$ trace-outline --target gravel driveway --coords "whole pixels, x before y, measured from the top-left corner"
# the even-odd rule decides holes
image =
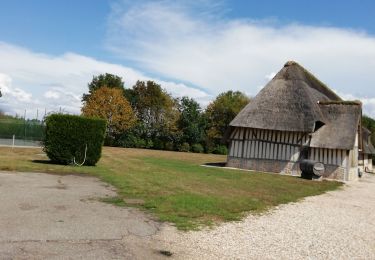
[[[307,198],[301,202],[281,206],[269,213],[262,216],[250,216],[240,222],[224,224],[214,229],[187,233],[177,232],[173,228],[166,226],[153,237],[162,243],[164,247],[175,253],[177,258],[186,259],[375,259],[375,176],[366,176],[357,182],[349,183],[341,190],[327,193],[323,195]]]

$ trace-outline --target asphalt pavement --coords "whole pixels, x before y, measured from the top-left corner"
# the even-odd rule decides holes
[[[0,259],[150,259],[165,258],[158,252],[164,248],[160,248],[152,240],[152,236],[157,232],[161,224],[136,208],[123,208],[99,201],[102,198],[116,196],[115,189],[95,178],[70,175],[63,176],[39,173],[26,173],[0,172]]]

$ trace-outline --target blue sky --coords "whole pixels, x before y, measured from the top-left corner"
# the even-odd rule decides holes
[[[114,73],[123,77],[128,87],[138,79],[154,79],[175,96],[190,95],[205,105],[219,93],[231,89],[240,90],[253,97],[283,65],[289,59],[297,60],[346,99],[361,99],[366,113],[375,116],[375,80],[373,76],[375,69],[375,5],[373,1],[290,1],[213,1],[209,0],[191,1],[126,1],[72,0],[58,1],[36,0],[32,1],[2,0],[0,4],[0,86],[4,95],[0,102],[0,109],[9,113],[19,113],[25,109],[34,110],[38,109],[57,110],[60,106],[68,112],[79,113],[80,97],[86,90],[88,81],[95,75],[106,72]]]
[[[117,1],[95,0],[68,0],[62,1],[52,0],[35,0],[31,1],[17,0],[1,0],[0,17],[0,40],[6,42],[26,47],[38,52],[57,55],[66,52],[73,52],[97,58],[102,60],[116,62],[116,56],[105,48],[105,41],[108,18],[111,11],[111,6]],[[255,1],[247,1],[222,1],[219,6],[212,9],[225,19],[243,19],[262,20],[277,24],[297,23],[309,25],[328,26],[357,30],[361,30],[375,36],[375,2],[366,0],[358,1],[345,0],[313,1],[288,0],[280,1],[271,0]]]

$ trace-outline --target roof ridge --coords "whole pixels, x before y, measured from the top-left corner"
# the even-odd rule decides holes
[[[343,100],[337,101],[332,100],[328,101],[318,101],[318,104],[323,105],[357,105],[362,106],[362,102],[358,100]]]
[[[320,87],[316,88],[310,84],[308,84],[309,87],[314,89],[318,91],[326,96],[330,99],[338,100],[342,100],[335,92],[324,83],[317,78],[310,72],[302,66],[297,62],[292,60],[288,61],[284,64],[284,67],[295,66],[302,70],[302,71],[306,77],[306,80],[319,86]]]

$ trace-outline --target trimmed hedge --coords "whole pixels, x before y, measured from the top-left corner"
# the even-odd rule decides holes
[[[87,143],[87,148],[86,159],[84,165],[95,165],[100,159],[106,128],[106,121],[102,119],[96,119],[73,115],[53,114],[46,117],[46,124],[44,146],[44,150],[51,161],[61,164],[71,164],[74,157],[76,163],[81,164],[84,160],[85,149]]]

